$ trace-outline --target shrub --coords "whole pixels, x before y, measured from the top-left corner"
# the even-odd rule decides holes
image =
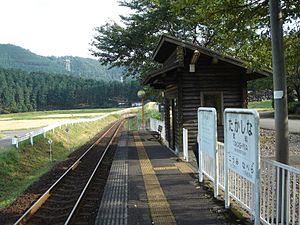
[[[291,102],[289,103],[288,104],[288,112],[291,113],[296,114],[300,114],[300,102]]]

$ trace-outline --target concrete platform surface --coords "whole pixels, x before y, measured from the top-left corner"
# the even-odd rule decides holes
[[[166,147],[162,145],[157,141],[147,132],[129,132],[125,131],[121,136],[110,174],[105,189],[104,196],[100,205],[96,223],[97,225],[108,224],[127,224],[131,225],[148,224],[166,225],[171,224],[186,225],[191,224],[195,225],[206,224],[237,224],[234,219],[228,211],[224,209],[224,204],[214,199],[208,189],[198,184],[195,173],[187,163],[178,161],[176,155]]]

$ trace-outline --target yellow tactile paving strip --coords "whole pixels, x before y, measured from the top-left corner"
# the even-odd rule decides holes
[[[164,194],[159,182],[157,178],[153,167],[149,159],[142,142],[139,136],[135,131],[134,136],[135,144],[137,149],[138,155],[140,161],[140,165],[145,185],[148,200],[148,204],[150,209],[151,215],[152,220],[154,225],[175,225],[177,224],[174,216],[170,208],[170,206]]]
[[[173,170],[177,170],[178,169],[177,166],[168,166],[164,167],[154,167],[153,169],[156,171]]]
[[[194,173],[194,172],[187,164],[183,162],[178,162],[180,163],[175,163],[176,167],[178,168],[181,173]]]

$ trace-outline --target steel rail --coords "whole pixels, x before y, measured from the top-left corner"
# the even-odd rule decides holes
[[[119,121],[117,121],[98,139],[83,153],[79,159],[75,161],[61,177],[44,193],[28,210],[13,224],[16,225],[21,225],[26,224],[26,223],[38,210],[47,200],[51,195],[51,191],[71,172],[69,171],[75,170],[78,165],[80,162],[94,146],[100,142],[113,128],[117,125]]]
[[[99,168],[100,165],[107,152],[119,131],[123,123],[122,121],[119,126],[113,135],[111,139],[105,149],[95,168],[85,186],[73,208],[67,219],[64,224],[65,225],[66,225],[70,224],[76,215],[76,212],[79,208],[81,202],[91,182],[94,177],[95,174]]]

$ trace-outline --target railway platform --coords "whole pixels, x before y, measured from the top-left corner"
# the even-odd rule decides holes
[[[165,225],[174,224],[187,225],[194,224],[198,225],[203,224],[237,224],[228,211],[224,209],[224,205],[222,202],[215,200],[209,190],[197,182],[196,171],[187,163],[179,161],[174,153],[166,147],[162,145],[147,131],[124,131],[119,141],[119,143],[104,192],[99,208],[96,221],[96,225],[115,224],[127,224],[131,225],[144,224],[152,224]]]

